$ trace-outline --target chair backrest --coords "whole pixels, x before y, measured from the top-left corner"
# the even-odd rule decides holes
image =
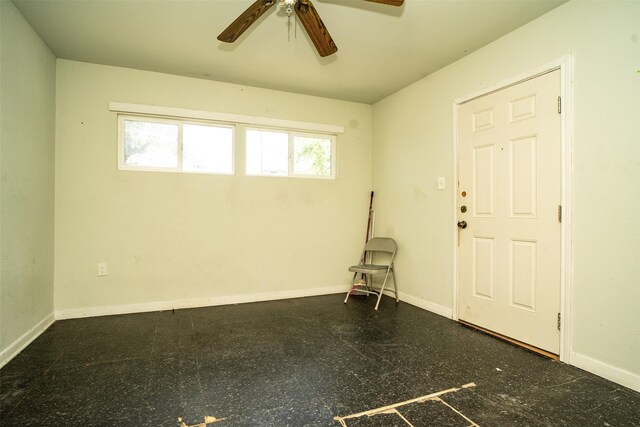
[[[365,252],[370,251],[370,252],[375,251],[385,252],[393,254],[397,251],[397,245],[395,241],[391,238],[378,237],[374,237],[369,240],[365,245],[364,250]]]

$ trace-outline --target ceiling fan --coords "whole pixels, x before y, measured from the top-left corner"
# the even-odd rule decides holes
[[[238,38],[261,16],[278,1],[286,7],[289,16],[293,10],[307,32],[318,52],[321,57],[329,56],[337,51],[338,49],[332,38],[312,3],[311,0],[257,0],[251,5],[216,38],[223,42],[232,43]],[[366,1],[384,4],[392,6],[401,6],[405,0],[363,0]]]

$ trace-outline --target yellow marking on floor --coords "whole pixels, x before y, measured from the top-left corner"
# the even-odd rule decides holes
[[[407,425],[413,427],[411,423],[403,416],[398,412],[396,408],[414,403],[423,403],[430,400],[433,401],[438,401],[444,404],[448,407],[471,423],[470,427],[479,427],[477,424],[465,416],[450,405],[443,401],[440,396],[451,393],[454,393],[463,389],[471,388],[477,385],[474,383],[468,383],[459,387],[451,388],[433,393],[408,400],[385,406],[349,415],[343,417],[337,416],[333,419],[337,421],[344,427],[348,427],[345,420],[367,416],[372,416],[382,414],[391,414],[395,413],[407,423]]]
[[[452,406],[450,405],[442,399],[438,397],[437,397],[433,400],[436,400],[442,403],[448,407],[466,420],[470,423],[469,427],[480,427],[476,423],[467,417]]]
[[[414,427],[409,420],[407,420],[397,409],[395,410],[398,416],[403,420],[404,420],[409,427]]]
[[[216,423],[217,422],[222,421],[226,418],[221,418],[219,419],[215,417],[211,416],[205,416],[203,422],[201,423],[196,424],[192,425],[188,425],[183,421],[181,417],[178,418],[178,422],[180,422],[180,426],[178,427],[206,427],[210,424]]]

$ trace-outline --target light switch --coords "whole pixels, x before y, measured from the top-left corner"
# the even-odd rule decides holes
[[[438,190],[444,190],[445,188],[445,178],[443,177],[438,177],[438,181],[437,179],[438,185]]]

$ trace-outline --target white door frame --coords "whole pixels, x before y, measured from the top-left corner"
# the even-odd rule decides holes
[[[453,103],[453,123],[454,147],[453,166],[454,176],[452,188],[454,193],[453,202],[453,226],[452,235],[454,244],[453,257],[453,309],[452,320],[458,320],[458,249],[457,245],[458,231],[457,227],[458,157],[458,111],[460,104],[547,73],[556,70],[560,70],[562,106],[561,122],[562,202],[561,249],[561,256],[560,311],[561,315],[560,342],[560,352],[559,357],[562,362],[570,364],[571,342],[571,311],[572,255],[572,211],[571,196],[573,120],[573,55],[567,55],[535,69],[471,94],[455,99]]]

